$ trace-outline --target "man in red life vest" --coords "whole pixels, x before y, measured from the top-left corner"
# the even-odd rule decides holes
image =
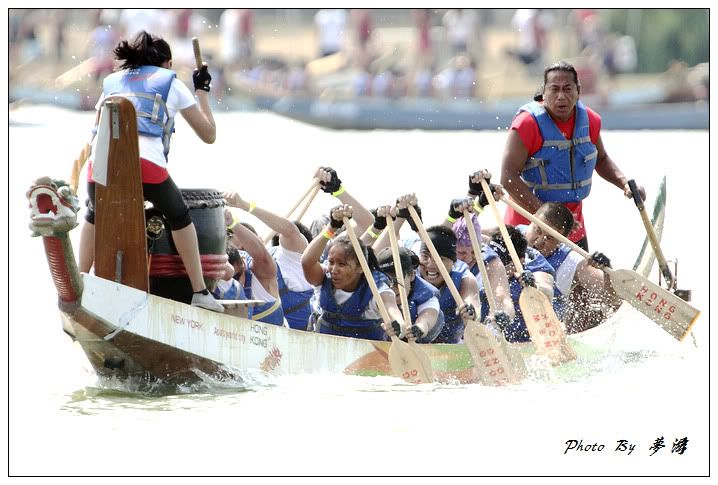
[[[571,210],[577,224],[569,235],[570,239],[588,251],[588,242],[582,211],[582,202],[589,194],[594,170],[604,179],[623,190],[627,198],[632,196],[626,177],[606,152],[600,135],[601,117],[579,100],[580,88],[577,72],[573,66],[563,61],[545,68],[542,88],[532,102],[522,106],[513,120],[503,155],[501,182],[515,201],[534,214],[544,202],[552,201],[561,203]],[[528,224],[527,220],[508,207],[504,221],[510,225]],[[639,186],[640,195],[645,201],[645,190]]]

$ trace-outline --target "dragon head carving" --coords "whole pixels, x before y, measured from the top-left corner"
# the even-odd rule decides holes
[[[72,193],[68,184],[60,180],[55,180],[48,177],[41,177],[35,181],[26,194],[31,210],[29,227],[33,232],[32,236],[48,236],[66,233],[78,225],[77,214],[80,209],[78,197]]]

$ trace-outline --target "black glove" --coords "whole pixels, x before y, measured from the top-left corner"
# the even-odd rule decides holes
[[[342,228],[343,224],[344,224],[342,219],[337,220],[332,215],[335,209],[340,208],[343,206],[336,206],[331,210],[329,216],[331,228],[338,229]]]
[[[609,258],[604,254],[600,252],[596,251],[590,257],[591,262],[598,268],[604,267],[611,268],[611,262]]]
[[[394,319],[391,323],[392,328],[397,337],[401,334],[401,327],[399,323],[395,320]]]
[[[476,313],[475,309],[473,305],[469,303],[465,303],[465,308],[468,314],[471,319],[475,319],[476,317]]]
[[[319,167],[331,174],[331,179],[327,182],[320,182],[321,189],[326,193],[332,194],[340,189],[341,185],[341,181],[338,177],[337,172],[333,169],[329,167]]]
[[[479,198],[477,198],[477,204],[482,208],[490,204],[489,203],[487,196],[484,192],[483,187],[479,184],[474,184],[470,182],[469,194]],[[489,184],[490,189],[494,199],[497,199],[496,188],[498,184]]]
[[[456,209],[463,204],[467,200],[464,198],[456,198],[451,201],[448,213],[448,216],[453,219],[458,219],[463,216],[463,212],[460,212]]]
[[[474,197],[479,196],[483,193],[483,187],[480,181],[478,182],[472,182],[473,174],[469,174],[469,189],[468,193]],[[486,179],[487,183],[490,183],[490,179]]]
[[[418,232],[418,229],[414,221],[409,212],[408,208],[397,209],[397,217],[400,217],[406,219],[409,225],[414,232]],[[420,221],[423,222],[421,209],[418,204],[413,206],[416,211]],[[397,201],[398,204],[398,198]]]
[[[414,324],[413,323],[409,329],[415,340],[418,340],[424,336],[424,332],[421,329],[421,328]]]
[[[192,75],[195,90],[202,90],[208,92],[210,92],[211,75],[209,74],[207,65],[203,65],[200,69],[195,69]]]
[[[493,318],[498,327],[503,331],[511,324],[511,320],[508,314],[502,311],[497,311],[493,314]]]
[[[377,216],[377,209],[371,209],[370,212],[374,217],[374,221],[373,225],[376,229],[381,230],[385,229],[387,225],[387,223],[386,216]],[[393,221],[396,218],[392,218]]]
[[[523,285],[526,286],[536,287],[536,282],[535,277],[531,271],[525,270],[520,274],[520,279]]]

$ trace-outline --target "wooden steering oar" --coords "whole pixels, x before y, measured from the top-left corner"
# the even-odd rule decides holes
[[[314,178],[311,185],[302,195],[287,213],[286,218],[291,220],[292,215],[302,202],[306,200],[305,204],[296,219],[297,220],[301,220],[308,208],[320,189],[319,180]],[[265,245],[272,239],[276,232],[272,231],[265,237],[264,242]]]
[[[649,240],[652,247],[661,272],[666,281],[669,290],[675,290],[676,286],[675,279],[669,268],[666,260],[659,243],[655,231],[645,210],[644,204],[636,185],[635,180],[631,179],[628,182],[635,204],[638,209],[646,231]]]
[[[197,69],[201,69],[203,65],[203,61],[200,48],[199,41],[197,37],[193,37],[192,42],[195,60]]]
[[[576,354],[567,341],[565,331],[562,323],[558,318],[548,297],[535,287],[523,286],[519,299],[519,305],[529,334],[539,353],[548,357],[553,366],[576,359]],[[496,220],[498,226],[514,265],[515,271],[519,274],[523,273],[524,268],[516,251],[497,207],[489,186],[485,179],[481,178],[482,187]]]
[[[400,299],[402,306],[402,312],[406,325],[410,326],[412,322],[410,314],[407,291],[404,285],[405,280],[401,263],[397,238],[394,229],[393,221],[391,215],[387,215],[387,229],[389,232],[390,243],[395,272],[398,284]],[[428,356],[417,344],[412,335],[407,337],[409,346],[418,358],[421,365],[422,378],[424,382],[429,382],[433,380],[433,372],[430,360]]]
[[[617,295],[656,323],[675,338],[682,341],[689,332],[701,313],[685,301],[669,291],[649,280],[635,271],[624,269],[615,270],[602,266],[601,270],[608,274],[613,289]],[[566,245],[586,259],[590,258],[590,254],[564,236],[510,199],[503,197],[505,202],[521,215],[535,223],[554,238]]]
[[[480,243],[469,212],[465,210],[463,215],[472,246],[482,279],[490,311],[484,322],[487,327],[491,328],[494,334],[498,335],[497,339],[499,343],[508,357],[517,376],[521,379],[526,376],[527,371],[524,359],[518,351],[510,346],[506,340],[501,330],[496,328],[496,324],[493,316],[497,311],[495,298],[490,284],[487,270],[483,260]]]
[[[421,383],[430,382],[430,376],[423,375],[423,366],[421,361],[408,343],[402,341],[396,336],[391,337],[392,342],[389,352],[388,357],[392,373],[410,383]],[[359,241],[349,220],[347,217],[343,217],[343,222],[370,289],[379,309],[382,319],[386,325],[391,325],[392,319],[389,315],[360,245]]]
[[[510,361],[498,341],[497,337],[483,325],[473,320],[465,320],[464,341],[478,371],[480,381],[486,385],[502,385],[508,383],[515,383],[519,380],[514,371]],[[408,209],[422,240],[433,258],[442,277],[456,304],[457,308],[465,303],[454,284],[439,255],[428,235],[413,205],[408,205]]]
[[[82,149],[77,159],[74,161],[69,182],[69,185],[73,193],[76,194],[79,186],[79,177],[82,169],[92,151],[89,143],[86,143]]]

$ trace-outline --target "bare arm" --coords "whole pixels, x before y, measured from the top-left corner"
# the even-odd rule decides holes
[[[264,286],[271,294],[276,295],[278,291],[278,287],[275,262],[259,237],[239,223],[233,230],[232,243],[249,253],[253,260],[252,271]]]
[[[301,263],[305,278],[311,285],[316,286],[322,284],[325,276],[325,272],[319,261],[324,251],[329,240],[321,233],[312,240],[304,251],[301,258]],[[326,224],[323,233],[327,231],[332,232],[333,230],[330,224]]]
[[[478,284],[475,278],[462,278],[460,285],[459,292],[463,301],[466,303],[473,305],[475,309],[479,310],[480,308],[479,291]]]
[[[508,314],[512,320],[515,315],[515,311],[510,292],[510,288],[505,268],[499,258],[493,258],[486,266],[489,282],[493,291],[497,311],[502,311]]]
[[[534,271],[533,274],[535,278],[536,282],[536,287],[543,293],[551,300],[554,295],[554,281],[553,276],[549,273],[544,272],[540,271]]]
[[[294,252],[301,253],[307,248],[307,241],[293,222],[286,218],[273,213],[258,206],[252,208],[251,203],[242,199],[240,195],[235,192],[226,192],[224,196],[229,206],[239,208],[252,214],[268,226],[279,235],[279,242],[281,247]]]
[[[436,325],[439,312],[434,308],[428,308],[423,311],[419,313],[416,319],[413,323],[420,328],[425,335]]]
[[[405,332],[405,323],[401,311],[398,307],[396,303],[396,297],[393,292],[387,292],[385,291],[380,293],[381,298],[384,304],[391,319],[397,321],[402,328],[402,331]]]
[[[365,208],[361,203],[345,190],[336,197],[344,204],[352,207],[353,211],[352,217],[356,223],[355,231],[362,233],[373,224],[374,218],[370,211]]]
[[[200,89],[195,91],[196,96],[198,101],[198,105],[193,105],[180,111],[183,117],[188,123],[202,141],[208,144],[213,144],[216,139],[216,126],[209,103],[209,94]]]
[[[501,179],[501,183],[516,202],[531,213],[535,213],[541,205],[541,202],[521,179],[521,175],[528,157],[528,151],[516,130],[510,130],[507,140],[502,160]]]

